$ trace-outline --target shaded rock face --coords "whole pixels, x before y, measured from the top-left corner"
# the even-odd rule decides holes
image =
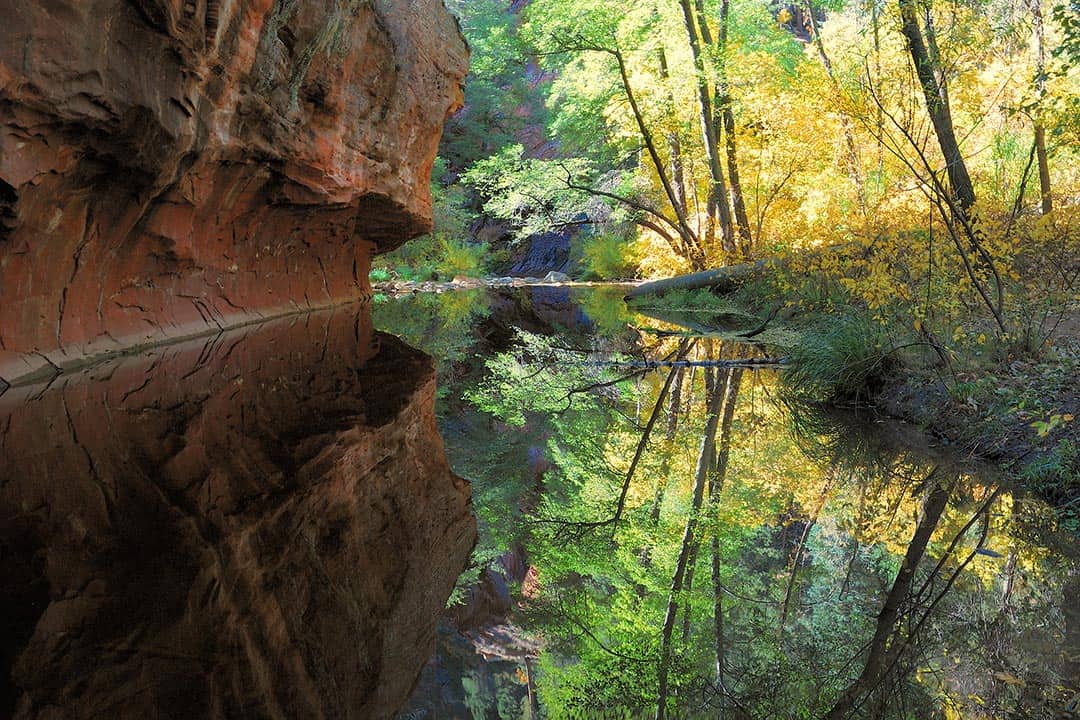
[[[512,276],[525,277],[543,277],[549,272],[565,272],[569,269],[571,249],[571,234],[565,230],[561,232],[546,232],[531,236],[522,242],[523,251],[517,258],[507,274]]]
[[[431,205],[428,182],[444,118],[459,105],[468,54],[456,25],[439,0],[0,0],[0,353],[0,380],[23,381],[119,348],[207,331],[297,309],[368,297],[369,255],[391,248],[430,227]]]
[[[0,399],[0,718],[386,718],[404,703],[433,647],[438,618],[476,539],[467,483],[451,474],[434,424],[434,370],[429,358],[389,336],[373,333],[368,315],[339,310],[274,322],[107,363],[44,385],[9,389]]]

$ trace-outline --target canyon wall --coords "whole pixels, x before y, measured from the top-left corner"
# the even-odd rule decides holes
[[[391,337],[372,332],[367,306],[352,306],[274,321],[116,359],[38,385],[13,388],[0,396],[0,621],[0,717],[42,720],[180,718],[390,718],[405,701],[433,647],[438,619],[477,536],[468,483],[451,473],[435,424],[432,360]]]
[[[468,53],[455,22],[438,0],[0,0],[0,292],[0,383],[24,383],[120,349],[210,331],[296,310],[369,297],[369,257],[427,230],[430,224],[429,176],[444,118],[460,104]]]

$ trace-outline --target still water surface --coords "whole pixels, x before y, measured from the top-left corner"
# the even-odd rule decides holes
[[[439,422],[455,470],[471,479],[481,538],[431,660],[403,718],[655,717],[662,684],[667,717],[784,718],[1000,718],[1072,717],[1080,689],[1080,556],[1074,538],[1057,531],[1053,515],[1041,502],[1018,491],[1000,471],[956,456],[911,428],[866,413],[830,416],[781,401],[775,370],[707,368],[708,360],[783,355],[782,348],[742,346],[685,331],[725,325],[700,316],[680,326],[625,311],[618,293],[539,288],[516,294],[460,293],[395,300],[375,307],[376,322],[439,358]],[[709,406],[721,389],[712,466],[695,489]],[[669,358],[677,353],[691,366],[634,373],[633,360]]]
[[[1080,686],[1080,551],[1043,504],[1017,490],[1003,473],[956,456],[909,428],[864,414],[830,416],[782,401],[775,372],[745,363],[783,350],[730,343],[707,317],[679,324],[626,312],[617,291],[532,290],[421,295],[301,317],[149,352],[0,395],[0,718],[489,718],[656,717],[795,718],[1052,718],[1073,716]],[[658,369],[638,367],[645,359],[671,361]]]

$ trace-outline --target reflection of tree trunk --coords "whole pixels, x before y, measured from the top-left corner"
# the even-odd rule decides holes
[[[688,597],[693,589],[693,584],[700,548],[700,542],[695,541],[692,546],[686,572],[686,578],[684,584],[684,592]],[[685,645],[689,638],[691,629],[691,604],[687,602],[683,604],[683,620],[681,634],[682,641]]]
[[[526,672],[528,699],[530,712],[529,717],[534,718],[539,717],[539,706],[535,685],[535,681],[530,657],[525,657],[524,661]]]
[[[901,616],[901,607],[910,596],[916,571],[925,554],[929,541],[938,524],[945,509],[950,492],[950,486],[936,480],[937,468],[928,475],[926,480],[931,486],[923,507],[923,511],[896,578],[889,592],[879,616],[874,635],[868,647],[866,663],[860,675],[844,692],[827,715],[828,720],[841,720],[852,712],[859,697],[879,684],[883,678],[886,667],[886,649]]]
[[[953,195],[961,212],[966,215],[975,201],[974,189],[955,135],[944,72],[937,55],[929,7],[926,12],[928,45],[924,38],[917,14],[914,0],[898,0],[902,23],[901,30],[906,39],[908,48],[920,83],[939,145],[946,162],[946,168]]]
[[[661,720],[665,717],[668,694],[668,673],[672,654],[671,639],[679,604],[679,596],[683,590],[684,582],[692,548],[695,543],[698,523],[708,471],[714,460],[717,430],[719,424],[720,404],[723,398],[723,392],[714,391],[708,399],[706,423],[696,468],[692,502],[688,515],[681,547],[672,581],[661,637],[660,665],[658,671],[658,697],[655,719]]]
[[[713,521],[711,545],[712,557],[711,577],[713,586],[713,608],[715,655],[715,677],[718,688],[723,688],[724,648],[723,616],[719,530],[716,524],[720,498],[726,477],[731,447],[733,419],[741,381],[742,369],[734,368],[727,372],[726,394],[714,472],[710,476],[709,497]]]
[[[790,609],[791,599],[793,595],[801,559],[809,536],[828,497],[832,484],[832,477],[830,476],[825,485],[816,506],[807,520],[791,560],[792,565],[782,606],[778,635],[782,638]]]
[[[860,545],[860,537],[862,533],[866,502],[866,488],[865,484],[860,484],[859,489],[859,498],[858,509],[853,519],[851,556],[838,597],[842,600],[846,594],[849,587],[854,567],[857,561]]]
[[[626,500],[631,483],[655,425],[660,415],[670,389],[675,378],[673,371],[667,377],[650,415],[637,446],[623,483],[617,503],[613,521],[616,527],[625,509]],[[688,342],[682,341],[677,354],[677,360],[685,357],[689,347]]]
[[[1004,583],[1001,598],[1001,614],[1006,614],[1009,610],[1016,577],[1018,554],[1014,543],[1009,549],[1005,566],[1003,573]],[[1021,516],[1023,500],[1014,495],[1012,499],[1012,516],[1014,521]]]
[[[659,520],[661,507],[667,487],[671,455],[674,450],[674,441],[677,432],[681,402],[683,379],[686,367],[679,367],[672,370],[675,377],[670,393],[664,441],[664,447],[658,481],[650,511],[650,520],[655,525]],[[647,558],[642,564],[648,564]],[[648,547],[645,551],[647,557]]]

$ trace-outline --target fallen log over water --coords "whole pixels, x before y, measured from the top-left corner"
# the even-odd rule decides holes
[[[723,293],[732,290],[740,284],[786,261],[773,259],[768,259],[744,264],[727,266],[644,283],[630,289],[624,297],[624,300],[650,295],[660,296],[675,290],[688,290],[706,288],[713,288]]]
[[[761,358],[745,358],[691,361],[693,360],[652,360],[636,361],[600,360],[581,363],[590,366],[644,368],[648,369],[665,367],[674,368],[702,367],[713,368],[748,368],[781,366],[787,363],[787,358],[777,358],[763,357]]]
[[[659,297],[671,291],[710,288],[719,293],[729,292],[748,280],[774,270],[786,267],[790,260],[786,258],[767,258],[755,262],[721,267],[644,283],[630,289],[624,297],[626,301],[636,298],[650,295]],[[810,249],[801,253],[801,259],[808,259],[831,253],[860,255],[864,257],[872,250],[872,245],[865,246],[858,242],[851,242]]]

